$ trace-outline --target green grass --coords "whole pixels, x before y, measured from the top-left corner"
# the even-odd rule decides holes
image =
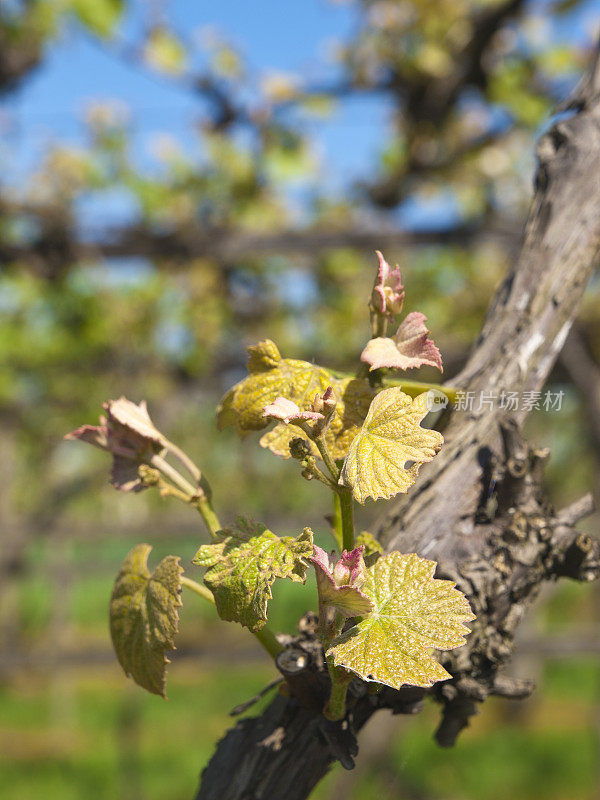
[[[144,800],[187,800],[193,796],[199,772],[210,756],[215,742],[232,722],[227,712],[234,705],[253,695],[273,677],[273,668],[266,662],[247,666],[230,664],[227,668],[178,665],[172,668],[168,701],[143,693],[121,676],[116,667],[92,671],[87,675],[70,671],[25,687],[4,687],[0,694],[0,796],[5,800],[93,798],[99,800],[129,797],[127,785],[141,783]]]
[[[588,703],[600,702],[600,668],[597,658],[590,657],[570,660],[549,661],[544,667],[544,693],[546,697],[577,701]]]
[[[209,759],[216,742],[233,723],[227,711],[252,696],[275,676],[275,670],[247,632],[232,624],[220,624],[213,608],[191,593],[184,593],[179,640],[181,649],[197,646],[207,652],[215,642],[222,662],[212,664],[209,658],[175,658],[168,675],[168,701],[146,694],[126,679],[116,663],[65,668],[62,672],[38,669],[16,674],[0,688],[0,799],[8,800],[192,800],[200,771]],[[597,731],[595,711],[600,695],[600,668],[595,658],[547,661],[537,693],[515,722],[507,702],[489,701],[452,751],[440,750],[432,739],[439,711],[432,705],[420,716],[403,721],[401,734],[393,737],[385,754],[359,772],[349,800],[382,800],[407,797],[406,786],[430,800],[594,800],[597,796]],[[106,542],[87,542],[71,547],[68,553],[78,572],[68,590],[66,641],[74,648],[108,649],[107,608],[112,580],[120,562],[134,542],[113,539]],[[44,642],[51,650],[51,596],[55,591],[43,567],[52,550],[42,545],[37,553],[37,569],[20,585],[20,619],[30,643]],[[574,618],[593,619],[591,593],[567,584],[546,604],[539,618],[544,630],[555,632],[567,629]],[[306,588],[285,580],[276,585],[270,608],[273,628],[292,632],[301,613],[317,605],[312,577]],[[190,554],[197,542],[189,535],[158,544],[151,557],[152,564],[168,552]],[[341,770],[336,767],[314,794],[314,800],[338,800],[333,793]],[[241,651],[251,657],[247,664],[222,655]]]
[[[524,729],[500,723],[498,729],[476,736],[467,732],[452,750],[441,750],[422,728],[408,732],[397,748],[396,757],[403,767],[405,774],[416,784],[421,786],[433,797],[467,798],[471,800],[513,800],[538,797],[551,798],[592,798],[594,789],[596,762],[596,746],[594,734],[590,730]]]
[[[232,723],[227,713],[231,707],[253,695],[275,675],[268,661],[210,666],[187,659],[172,665],[169,677],[169,698],[167,702],[138,690],[113,666],[64,671],[62,675],[35,677],[0,690],[0,796],[5,800],[106,800],[123,797],[129,800],[191,800],[200,770],[207,762],[218,739]],[[441,750],[431,738],[439,712],[432,703],[421,716],[403,721],[401,734],[392,739],[387,753],[362,773],[352,791],[351,800],[378,800],[396,796],[397,786],[411,785],[433,800],[582,800],[596,798],[598,736],[589,710],[597,691],[598,666],[591,663],[549,668],[533,709],[518,723],[506,719],[506,705],[500,700],[487,704],[471,729],[464,733],[453,750]],[[338,769],[314,795],[321,800],[331,797]],[[578,700],[563,689],[570,684],[578,686]]]

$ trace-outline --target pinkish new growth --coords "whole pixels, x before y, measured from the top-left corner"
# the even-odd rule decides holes
[[[371,298],[371,302],[374,310],[391,318],[401,312],[405,294],[401,278],[401,273],[398,266],[392,269],[380,251],[376,251],[379,261],[379,267]]]
[[[404,319],[393,338],[383,337],[376,337],[368,342],[361,355],[361,360],[370,365],[370,371],[383,367],[406,370],[426,365],[435,367],[443,371],[441,355],[438,348],[429,337],[429,331],[425,323],[427,318],[422,312],[411,312]]]
[[[111,400],[103,404],[103,408],[106,412],[106,417],[102,415],[98,426],[85,425],[65,435],[64,439],[80,439],[113,454],[112,485],[119,490],[137,492],[147,488],[140,479],[138,472],[140,464],[148,463],[154,454],[160,453],[166,440],[154,426],[149,416],[145,401],[137,405],[123,397],[117,400]]]
[[[287,424],[295,420],[319,420],[323,419],[323,414],[315,411],[301,411],[298,405],[294,402],[279,395],[274,402],[264,407],[262,416],[269,417],[280,420]]]
[[[310,559],[315,568],[320,608],[332,607],[347,617],[364,616],[372,612],[372,604],[368,597],[361,591],[367,576],[366,568],[363,557],[364,546],[359,546],[350,551],[344,550],[340,559],[336,561],[334,557],[318,546],[313,545],[314,554]]]

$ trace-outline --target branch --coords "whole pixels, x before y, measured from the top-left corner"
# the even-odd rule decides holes
[[[479,242],[491,240],[513,245],[519,236],[510,226],[486,228],[476,224],[436,230],[416,231],[403,231],[389,227],[330,230],[314,229],[286,230],[273,234],[258,234],[229,229],[193,230],[181,230],[163,234],[140,225],[118,230],[108,230],[100,241],[87,241],[73,234],[65,221],[65,230],[61,232],[54,228],[31,244],[19,245],[0,243],[0,265],[23,264],[44,275],[64,270],[76,263],[134,256],[161,260],[171,265],[197,258],[212,258],[224,264],[245,257],[272,253],[313,255],[332,249],[346,247],[371,252],[379,248],[403,248],[417,246],[441,246],[445,245],[474,246]],[[34,210],[28,213],[43,215],[43,210]]]
[[[42,38],[34,15],[27,11],[12,20],[2,18],[2,9],[0,9],[0,95],[8,94],[18,88],[21,83],[34,69],[38,67],[42,56],[43,46]]]
[[[554,515],[542,491],[542,467],[548,452],[529,449],[517,430],[528,414],[524,404],[507,419],[497,407],[452,414],[444,431],[446,444],[438,458],[422,472],[408,502],[402,502],[380,524],[387,548],[419,553],[438,562],[438,573],[452,579],[469,595],[477,620],[467,645],[444,663],[455,679],[436,691],[445,708],[440,735],[446,744],[467,722],[482,698],[460,685],[463,680],[475,681],[485,697],[490,683],[512,653],[515,632],[544,580],[565,576],[586,581],[598,577],[599,541],[578,533],[568,519],[590,510],[589,500],[580,501],[579,507]],[[475,393],[540,391],[565,342],[600,250],[600,185],[596,179],[600,163],[600,97],[596,88],[597,61],[586,84],[589,94],[578,96],[576,114],[555,124],[539,142],[536,188],[521,255],[494,299],[474,351],[463,372],[451,382]],[[481,499],[496,481],[496,510],[481,522]]]
[[[593,437],[596,447],[600,447],[600,369],[588,351],[586,344],[579,330],[572,328],[560,356],[561,363],[581,396],[582,401],[588,412],[587,417],[590,432]]]
[[[387,513],[379,527],[386,549],[417,553],[438,561],[438,574],[453,579],[468,594],[477,618],[465,647],[444,656],[443,662],[454,678],[428,692],[444,706],[437,741],[449,746],[487,695],[524,696],[532,685],[510,681],[498,672],[511,654],[515,631],[543,581],[564,574],[586,581],[598,576],[600,543],[576,532],[571,525],[591,507],[587,499],[555,516],[543,495],[542,468],[548,452],[529,448],[517,428],[527,415],[522,409],[509,420],[496,409],[485,408],[478,412],[453,412],[444,430],[446,444],[436,459],[424,468],[409,498]],[[506,390],[535,391],[541,388],[564,343],[600,248],[600,98],[595,90],[579,97],[577,114],[556,124],[540,141],[536,188],[521,255],[492,303],[481,334],[469,362],[453,384],[474,391]],[[325,772],[338,749],[317,736],[320,717],[312,715],[295,700],[278,698],[260,718],[244,720],[220,742],[216,754],[204,773],[198,800],[270,797],[302,800]],[[427,692],[408,688],[371,695],[360,689],[345,724],[356,732],[379,707],[391,707],[397,713],[415,713]],[[497,480],[496,510],[482,520],[481,491],[492,486]]]
[[[492,69],[491,64],[486,67],[486,53],[495,35],[506,22],[520,14],[525,6],[524,0],[507,0],[507,2],[476,12],[469,21],[472,33],[461,54],[457,55],[452,70],[438,78],[420,77],[410,80],[400,71],[394,72],[388,82],[394,90],[400,111],[398,117],[407,137],[408,160],[396,171],[368,187],[369,196],[376,205],[388,208],[398,205],[404,198],[406,176],[450,167],[452,158],[460,158],[478,147],[477,141],[464,141],[459,143],[437,163],[426,160],[419,156],[418,149],[412,146],[414,139],[421,135],[423,128],[441,128],[447,121],[454,110],[461,93],[468,86],[477,87],[482,93],[486,91]],[[497,131],[489,131],[485,138],[492,141],[505,132],[501,126]]]

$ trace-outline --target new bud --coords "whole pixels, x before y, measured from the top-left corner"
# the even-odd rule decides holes
[[[340,559],[336,562],[332,556],[314,544],[314,556],[310,559],[315,567],[321,614],[330,606],[348,617],[367,615],[372,609],[372,602],[361,592],[361,588],[365,582],[367,573],[363,557],[364,546],[359,546],[350,551],[344,551]]]
[[[330,385],[322,395],[316,394],[311,407],[312,411],[319,414],[319,419],[315,422],[312,432],[314,436],[320,436],[327,428],[333,416],[336,406],[337,400],[333,389]]]
[[[362,587],[366,579],[366,568],[363,557],[364,546],[360,545],[351,551],[344,550],[340,559],[335,565],[333,569],[333,577],[335,582],[338,586],[347,585],[352,585],[358,588]]]
[[[291,457],[300,461],[301,461],[311,455],[310,445],[301,437],[296,437],[289,442],[289,449]]]
[[[381,251],[377,251],[379,262],[378,272],[371,296],[371,306],[373,311],[378,314],[384,315],[389,318],[393,317],[401,312],[405,294],[402,283],[400,269],[396,266],[393,270],[380,252]]]

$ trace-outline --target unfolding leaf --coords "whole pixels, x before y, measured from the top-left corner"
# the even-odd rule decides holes
[[[102,404],[107,416],[100,416],[100,425],[96,426],[85,425],[67,434],[64,439],[76,439],[87,442],[112,453],[113,457],[112,478],[111,482],[114,487],[122,491],[141,491],[148,487],[139,479],[139,465],[147,464],[155,453],[160,453],[167,440],[155,427],[148,413],[145,400],[138,405],[121,396],[118,400],[111,400]]]
[[[282,420],[286,424],[293,420],[315,421],[324,419],[323,414],[312,411],[301,411],[297,404],[292,401],[280,396],[272,403],[266,406],[263,411],[263,416],[269,418]]]
[[[149,415],[145,401],[141,401],[139,405],[122,396],[117,400],[111,400],[102,405],[107,412],[108,425],[114,428],[120,426],[131,435],[136,435],[157,445],[163,445],[167,439],[155,427]]]
[[[359,545],[350,550],[343,550],[340,558],[337,562],[333,564],[332,577],[337,585],[354,585],[360,587],[363,585],[366,579],[366,568],[364,563],[363,554],[364,547]]]
[[[132,549],[124,560],[115,582],[110,603],[110,629],[113,645],[121,667],[139,685],[151,692],[165,697],[167,651],[175,649],[174,638],[178,629],[182,570],[177,556],[166,556],[150,575],[146,562],[152,547],[147,544],[139,544]]]
[[[228,621],[236,621],[254,631],[259,630],[267,621],[267,604],[272,595],[271,587],[276,578],[288,578],[295,582],[305,582],[308,559],[313,553],[312,532],[308,527],[297,537],[279,537],[263,526],[239,520],[235,529],[221,531],[219,535],[220,541],[201,546],[193,559],[193,563],[208,568],[203,580],[214,594],[216,606],[220,617]]]
[[[361,590],[366,578],[366,567],[362,556],[363,550],[362,545],[350,551],[343,551],[342,555],[338,561],[318,546],[314,546],[314,554],[310,559],[315,569],[320,609],[331,606],[347,617],[364,616],[370,613],[373,607],[371,601]]]
[[[331,378],[331,385],[337,401],[331,421],[324,434],[326,444],[333,458],[338,461],[345,457],[367,414],[370,403],[377,392],[366,381],[352,378],[338,380]],[[305,440],[316,458],[321,458],[318,449],[299,428],[279,424],[260,438],[260,445],[269,449],[276,455],[286,458],[290,457],[289,445],[291,440],[299,437]]]
[[[412,399],[398,388],[390,388],[379,393],[373,401],[361,430],[352,442],[341,472],[340,484],[352,488],[355,499],[362,504],[368,497],[389,499],[399,493],[405,493],[414,482],[421,464],[431,460],[442,446],[443,438],[439,432],[421,428],[420,423],[429,411],[427,402],[428,392],[423,393]],[[406,468],[407,462],[414,462],[413,466]]]
[[[373,307],[376,311],[389,317],[392,317],[401,312],[405,294],[402,283],[401,274],[400,270],[398,266],[392,269],[380,251],[376,251],[379,262],[379,267],[372,294],[371,301]]]
[[[274,401],[280,396],[296,403],[302,411],[308,409],[316,393],[323,393],[332,380],[328,372],[320,367],[300,360],[282,359],[276,346],[272,341],[267,340],[249,348],[248,377],[237,384],[225,395],[217,412],[217,421],[219,429],[233,424],[241,435],[264,428],[270,421],[263,416],[263,409]]]
[[[432,650],[451,650],[464,644],[464,637],[470,630],[463,624],[474,618],[466,597],[456,588],[452,581],[434,579],[436,563],[413,554],[392,553],[381,557],[368,570],[367,579],[361,591],[373,602],[373,612],[335,639],[327,653],[336,665],[351,670],[365,680],[379,682],[398,689],[405,684],[428,687],[437,681],[451,678],[449,674],[432,656]]]
[[[356,538],[356,546],[363,546],[364,550],[363,557],[367,566],[371,566],[383,553],[383,548],[379,541],[368,531],[362,531]]]
[[[323,368],[300,360],[282,359],[276,346],[272,341],[268,340],[249,348],[248,370],[249,376],[234,386],[222,399],[217,415],[217,423],[220,430],[232,424],[242,436],[251,431],[260,430],[269,424],[269,420],[263,415],[263,409],[280,397],[291,400],[302,410],[310,410],[316,393],[323,395],[331,385],[338,404],[325,435],[326,440],[334,459],[344,458],[350,444],[363,422],[375,392],[364,379],[335,379]],[[260,442],[262,446],[285,458],[289,458],[289,442],[294,438],[308,438],[295,426],[291,427],[279,423],[274,429],[263,436]],[[311,449],[315,456],[320,457],[318,451],[311,442]]]
[[[419,312],[411,312],[402,322],[393,338],[379,337],[370,340],[361,354],[361,360],[370,365],[370,371],[383,367],[393,368],[405,370],[427,365],[435,367],[443,371],[440,352],[432,340],[428,339],[429,331],[425,323],[426,319],[425,315]]]

